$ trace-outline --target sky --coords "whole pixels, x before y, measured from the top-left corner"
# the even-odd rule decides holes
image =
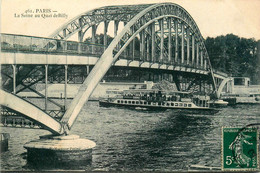
[[[113,5],[125,5],[170,2],[178,4],[184,8],[192,16],[199,28],[203,37],[214,37],[231,33],[240,37],[251,38],[258,40],[260,40],[260,0],[163,0],[115,0],[1,0],[1,33],[6,33],[26,35],[45,37],[48,37],[56,30],[71,19],[83,13],[96,8]],[[58,17],[48,17],[44,18],[43,16],[37,17],[34,16],[37,10],[38,14],[44,10],[42,9],[50,9],[62,15]],[[33,17],[29,17],[32,13]]]

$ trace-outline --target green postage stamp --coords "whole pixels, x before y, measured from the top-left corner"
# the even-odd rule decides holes
[[[227,128],[223,127],[222,130],[222,170],[238,170],[242,171],[247,170],[257,170],[259,167],[259,162],[258,157],[259,159],[258,148],[258,133],[256,128]]]

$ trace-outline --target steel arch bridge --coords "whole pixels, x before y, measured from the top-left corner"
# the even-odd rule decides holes
[[[92,43],[96,43],[96,31],[98,26],[102,23],[104,24],[104,41],[103,39],[104,46],[108,46],[107,37],[107,32],[109,23],[114,21],[114,37],[113,44],[109,45],[108,50],[112,51],[116,58],[124,53],[129,55],[127,50],[131,50],[131,54],[128,58],[135,60],[135,51],[133,50],[135,46],[135,38],[138,37],[140,46],[140,51],[139,60],[142,62],[158,62],[162,64],[173,65],[181,64],[187,67],[195,67],[205,69],[205,70],[212,69],[207,51],[204,44],[204,40],[197,25],[188,12],[179,5],[171,3],[163,3],[159,4],[132,5],[120,6],[111,6],[99,8],[80,15],[70,21],[54,32],[51,37],[58,39],[67,40],[73,35],[77,33],[79,42],[82,42],[85,34],[88,30],[92,29]],[[122,32],[117,34],[120,21],[124,24],[124,28]]]
[[[77,47],[83,45],[82,41],[86,33],[91,29],[92,37],[91,36],[92,43],[97,43],[96,30],[103,23],[104,34],[103,42],[104,46],[104,51],[89,74],[86,78],[72,102],[60,120],[58,121],[47,113],[39,109],[37,113],[41,118],[33,115],[35,112],[20,110],[19,107],[11,106],[2,99],[1,104],[9,109],[22,113],[29,119],[39,124],[45,129],[50,131],[55,134],[64,134],[70,130],[84,104],[87,100],[99,82],[104,76],[111,66],[122,63],[122,58],[127,65],[138,63],[138,67],[146,69],[151,68],[161,69],[171,71],[178,90],[190,90],[201,84],[201,80],[204,80],[210,92],[216,94],[217,87],[215,79],[203,38],[195,22],[186,10],[177,4],[169,3],[161,3],[157,4],[134,5],[116,6],[111,6],[95,9],[78,16],[61,27],[50,36],[56,40],[67,40],[76,33],[78,37]],[[182,73],[178,72],[183,72],[187,74],[195,74],[192,80],[188,81],[188,86],[182,87]],[[111,22],[114,23],[114,37],[110,45],[108,42],[108,27]],[[1,91],[6,98],[13,98],[15,96],[5,91]],[[28,104],[21,99],[16,101],[22,105]],[[120,33],[118,31],[121,22],[124,26]],[[138,51],[136,51],[137,44],[139,44]],[[94,44],[91,49],[95,49]]]
[[[104,34],[103,43],[106,48],[106,52],[112,52],[114,57],[113,64],[119,58],[127,59],[127,64],[133,64],[136,59],[140,67],[154,67],[171,70],[201,73],[200,70],[204,70],[204,75],[208,72],[211,79],[213,90],[216,90],[216,84],[213,75],[213,73],[208,54],[204,44],[204,40],[195,22],[187,11],[179,5],[171,3],[163,3],[159,4],[132,5],[120,6],[111,6],[99,8],[82,14],[76,17],[54,32],[51,37],[64,40],[69,39],[73,34],[78,34],[78,41],[81,43],[86,32],[91,29],[92,35],[92,43],[96,43],[96,30],[103,22],[103,36]],[[114,35],[115,37],[108,48],[108,41],[107,36],[108,26],[112,21],[114,24]],[[118,27],[120,22],[123,23],[124,27],[122,31],[118,34]],[[135,50],[136,44],[136,37],[139,42],[139,49],[137,53]]]

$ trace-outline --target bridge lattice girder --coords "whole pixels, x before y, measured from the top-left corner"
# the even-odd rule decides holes
[[[84,33],[91,27],[99,25],[102,22],[119,21],[124,22],[128,22],[137,14],[141,11],[151,5],[149,4],[145,4],[147,5],[135,5],[115,6],[111,6],[103,7],[89,11],[78,16],[73,19],[65,24],[60,28],[55,31],[51,36],[52,37],[58,39],[67,39],[74,34],[78,32],[80,32]]]
[[[200,32],[196,24],[190,15],[183,8],[178,5],[170,3],[161,3],[163,4],[158,4],[134,6],[121,6],[121,9],[127,9],[131,12],[131,9],[139,9],[139,13],[132,16],[122,30],[113,40],[102,55],[89,75],[84,82],[75,98],[74,99],[62,119],[63,122],[67,122],[67,126],[70,128],[73,124],[81,109],[99,82],[108,70],[137,35],[141,33],[141,38],[145,33],[149,33],[150,27],[152,31],[150,35],[151,39],[153,45],[155,41],[155,34],[154,29],[156,22],[160,26],[158,31],[161,33],[160,53],[159,63],[174,63],[178,57],[173,58],[170,51],[167,52],[167,57],[164,56],[165,52],[163,50],[165,46],[163,40],[165,36],[163,30],[169,28],[168,33],[169,39],[172,35],[171,34],[172,22],[176,22],[177,26],[181,25],[182,45],[182,53],[181,62],[184,66],[184,28],[188,28],[194,39],[196,39],[197,44],[200,48],[201,57],[200,61],[207,63],[207,68],[211,74],[214,90],[216,85],[215,85],[213,73],[208,55]],[[100,10],[94,10],[86,14],[92,14],[97,11],[104,14],[104,17],[99,16],[98,21],[106,21],[106,14],[104,9],[110,9],[111,7],[100,8]],[[54,36],[58,36],[63,31],[63,38],[67,38],[67,27],[71,25],[71,22],[57,32]],[[74,30],[70,30],[70,36],[73,32],[75,33],[81,30],[83,28],[79,28]],[[87,24],[85,26],[95,25],[97,21],[91,21]],[[83,16],[82,15],[71,21],[79,21]],[[179,29],[177,27],[175,36],[178,37],[179,33]],[[154,59],[153,54],[154,49],[152,52],[152,60]],[[169,40],[169,49],[171,44]],[[168,21],[166,25],[164,21]],[[155,49],[155,45],[151,48]],[[139,41],[144,43],[144,40]],[[197,56],[197,62],[199,59]]]
[[[150,67],[154,64],[159,64],[157,69],[166,64],[169,71],[173,66],[186,67],[193,67],[194,64],[199,66],[211,73],[214,90],[215,84],[213,74],[208,55],[200,32],[196,24],[192,18],[181,6],[170,3],[163,3],[161,4],[152,4],[128,6],[104,7],[90,11],[75,18],[55,32],[52,36],[53,38],[65,40],[70,38],[73,34],[78,34],[79,41],[82,41],[84,34],[92,27],[92,36],[95,36],[95,31],[98,25],[105,22],[104,32],[107,32],[107,27],[109,22],[113,21],[117,28],[119,22],[124,22],[124,27],[121,32],[117,34],[117,30],[115,28],[115,37],[106,49],[86,79],[66,112],[60,122],[55,120],[39,109],[34,108],[44,117],[52,119],[52,123],[45,121],[45,119],[39,119],[31,113],[21,109],[21,106],[11,107],[2,100],[4,106],[11,108],[16,111],[22,113],[31,119],[40,123],[40,125],[53,133],[63,133],[64,129],[68,127],[70,129],[84,104],[87,100],[99,82],[108,70],[126,50],[131,50],[130,52],[134,55],[134,41],[137,37],[140,38],[140,64],[144,62],[150,63]],[[5,93],[9,98],[14,97],[12,94]],[[22,105],[26,103],[18,99],[17,101]],[[129,61],[136,60],[133,55]],[[45,42],[49,46],[49,41]],[[188,56],[190,51],[191,53],[190,57]],[[52,41],[57,43],[57,40]],[[192,70],[197,70],[197,67]],[[40,47],[46,47],[44,45]]]
[[[95,9],[80,15],[73,19],[53,33],[51,37],[58,39],[68,39],[77,32],[78,34],[78,40],[82,42],[85,32],[92,27],[92,41],[95,41],[95,34],[97,26],[103,22],[104,22],[104,38],[107,34],[107,29],[109,22],[114,21],[115,25],[115,34],[117,34],[118,24],[120,22],[124,22],[125,27],[125,31],[121,33],[121,37],[117,40],[117,44],[113,49],[115,55],[120,49],[120,53],[125,52],[128,45],[134,41],[135,37],[140,36],[140,60],[143,61],[147,60],[150,61],[158,61],[165,64],[175,64],[180,63],[183,65],[193,66],[196,64],[201,66],[205,69],[208,69],[211,73],[214,89],[217,89],[213,77],[213,73],[208,55],[203,38],[198,27],[193,19],[187,11],[179,5],[171,3],[162,3],[160,4],[131,5],[117,6],[111,6]],[[168,46],[165,46],[165,40],[169,39]],[[134,53],[134,42],[131,48]],[[175,46],[171,46],[174,42]],[[187,48],[183,49],[185,45]],[[105,40],[104,43],[106,47]]]

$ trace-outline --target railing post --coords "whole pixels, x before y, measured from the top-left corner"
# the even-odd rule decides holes
[[[90,69],[89,70],[89,65],[87,65],[86,68],[87,75],[89,75]]]
[[[30,41],[31,39],[30,47],[30,51],[33,51],[32,46],[32,41],[33,37],[31,37]]]
[[[81,54],[82,50],[81,52],[81,42],[78,42],[78,54]]]
[[[12,45],[15,51],[15,36],[13,36],[13,40]]]
[[[68,48],[67,50],[67,41],[64,41],[64,47],[63,51],[66,52],[67,52]]]

